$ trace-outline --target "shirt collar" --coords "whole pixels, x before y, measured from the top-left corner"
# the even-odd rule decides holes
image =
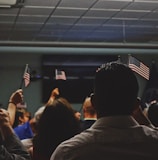
[[[84,120],[97,120],[97,118],[84,118]]]
[[[96,128],[100,127],[105,128],[109,127],[114,128],[128,128],[132,127],[137,126],[139,125],[137,121],[131,116],[108,116],[110,117],[106,117],[98,118],[97,120],[92,126],[92,128]]]

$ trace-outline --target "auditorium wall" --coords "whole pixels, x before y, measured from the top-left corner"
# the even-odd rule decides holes
[[[51,51],[47,50],[38,49],[38,51],[34,50],[29,51],[23,50],[17,50],[13,52],[11,51],[13,50],[2,52],[5,51],[0,49],[0,97],[0,101],[1,107],[7,108],[8,100],[9,98],[11,93],[19,88],[22,78],[25,66],[25,64],[29,64],[32,70],[35,70],[37,74],[41,74],[41,56],[47,52],[47,54],[55,54]],[[31,113],[34,113],[39,107],[43,105],[42,98],[42,84],[41,80],[35,80],[37,81],[32,81],[28,87],[27,88],[23,87],[24,95],[24,100],[26,101],[28,109]],[[63,49],[58,52],[55,52],[56,53],[63,53],[65,50],[65,57],[67,53],[82,54],[84,54],[83,50],[87,54],[104,54],[105,50],[101,49],[100,48],[100,52],[98,48],[98,52],[94,52],[97,50],[93,49],[89,50],[82,49],[76,50],[74,49],[66,50]],[[139,83],[140,87],[139,95],[141,96],[142,93],[145,85],[146,85],[146,82],[138,76]],[[81,104],[73,104],[73,105],[76,110],[80,110]],[[128,50],[126,50],[121,56],[127,57]],[[118,54],[112,51],[111,52],[107,52],[113,54]]]

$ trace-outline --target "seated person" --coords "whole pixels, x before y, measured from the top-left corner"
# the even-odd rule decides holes
[[[13,131],[12,126],[10,122],[10,118],[9,114],[6,110],[2,109],[0,109],[0,160],[31,160],[31,158],[29,154],[26,150],[24,146],[22,144],[18,137],[14,134],[14,129]],[[10,100],[8,107],[11,108],[15,108],[15,104],[16,105],[18,101],[19,104],[22,100],[21,94],[21,90],[18,90],[12,94],[12,98]]]
[[[47,103],[45,108],[39,119],[37,126],[37,134],[34,136],[33,141],[33,159],[36,160],[50,160],[51,153],[52,153],[61,142],[70,138],[80,132],[79,122],[77,118],[75,116],[74,111],[72,107],[68,101],[64,98],[60,97],[58,97],[51,101],[52,102]]]
[[[96,72],[94,82],[94,93],[91,97],[91,101],[96,110],[97,114],[97,119],[95,123],[88,129],[75,136],[68,140],[61,143],[52,154],[50,160],[103,160],[107,159],[114,160],[131,160],[135,159],[140,160],[158,160],[158,154],[157,150],[158,146],[158,131],[152,128],[145,125],[141,125],[134,119],[133,114],[136,108],[140,105],[137,98],[138,94],[139,87],[137,79],[135,75],[131,69],[126,65],[119,63],[115,62],[111,62],[102,65]]]
[[[31,138],[33,137],[33,133],[29,122],[30,118],[30,115],[28,114],[29,112],[25,109],[27,108],[16,108],[15,119],[13,126],[14,130],[16,134],[20,139],[21,140]]]

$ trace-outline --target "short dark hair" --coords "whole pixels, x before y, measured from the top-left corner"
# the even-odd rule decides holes
[[[158,127],[158,103],[154,103],[149,106],[147,114],[149,119],[154,126],[157,127]]]
[[[135,75],[131,69],[126,65],[121,63],[114,62],[110,62],[110,63],[103,64],[96,72],[94,84],[94,94],[96,98],[96,109],[98,114],[102,116],[109,115],[125,115],[130,114],[132,113],[134,104],[137,98],[138,90],[139,89],[137,79]]]

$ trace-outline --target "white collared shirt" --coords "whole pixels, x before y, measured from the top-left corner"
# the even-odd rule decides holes
[[[99,118],[90,128],[85,131],[66,141],[59,145],[55,151],[52,155],[50,160],[158,160],[158,131],[155,130],[146,126],[140,125],[130,116],[116,116],[114,117],[109,117]]]

